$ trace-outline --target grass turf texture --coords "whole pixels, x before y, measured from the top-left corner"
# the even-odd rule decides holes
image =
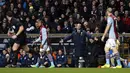
[[[53,68],[49,69],[41,68],[0,68],[0,73],[130,73],[130,69],[126,68],[128,69],[122,69],[124,68],[120,69],[108,69],[94,68]]]

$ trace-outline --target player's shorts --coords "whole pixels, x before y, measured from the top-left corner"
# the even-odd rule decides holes
[[[41,50],[40,48],[40,52],[46,51],[46,52],[50,51],[50,47],[48,45],[44,45],[44,46]]]
[[[15,43],[20,44],[20,46],[26,45],[27,43],[26,36],[22,36],[24,37],[17,37],[14,42]]]
[[[105,45],[105,47],[108,47],[106,48],[112,49],[116,48],[117,44],[115,39],[108,39]]]
[[[10,38],[8,43],[7,46],[8,47],[12,47],[15,41],[14,39]]]

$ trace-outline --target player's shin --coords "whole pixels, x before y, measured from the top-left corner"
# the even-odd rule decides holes
[[[110,57],[109,52],[106,52],[106,64],[100,67],[103,68],[109,68],[110,66],[110,58],[109,60]]]
[[[55,66],[54,65],[53,59],[51,54],[49,54],[51,53],[47,54],[47,56],[50,62],[51,62],[51,66]]]
[[[14,56],[13,61],[13,65],[16,65],[17,64],[18,56],[18,51],[16,49],[14,52],[13,50]]]
[[[114,55],[116,59],[117,65],[120,66],[121,66],[120,56],[119,53],[115,53]]]
[[[111,59],[111,66],[114,67],[115,67],[115,58],[113,57],[111,57],[110,61]]]
[[[106,64],[110,65],[110,56],[109,52],[106,52]]]

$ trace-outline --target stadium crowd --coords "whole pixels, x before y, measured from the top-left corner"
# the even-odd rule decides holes
[[[119,31],[122,33],[123,32],[130,32],[129,30],[130,22],[129,23],[130,17],[129,19],[130,4],[129,0],[42,0],[44,1],[40,0],[1,0],[0,5],[0,29],[1,27],[0,33],[7,33],[8,26],[6,18],[6,12],[10,10],[13,12],[14,16],[24,24],[26,28],[26,32],[29,33],[37,33],[37,31],[35,28],[34,23],[35,25],[35,20],[39,18],[43,20],[44,20],[46,28],[47,28],[48,32],[53,33],[68,33],[72,32],[74,27],[75,27],[75,21],[79,21],[84,25],[82,25],[85,30],[94,33],[103,32],[103,31],[105,27],[106,20],[105,13],[107,7],[112,7],[114,11],[114,15],[118,18]],[[126,30],[123,30],[124,29]]]
[[[87,32],[91,33],[95,33],[104,32],[104,30],[106,26],[106,19],[105,12],[107,8],[107,7],[111,7],[113,10],[114,15],[117,17],[118,29],[119,33],[129,33],[130,31],[130,20],[129,16],[130,8],[130,1],[128,0],[0,0],[0,33],[3,34],[7,34],[9,25],[8,25],[6,17],[6,12],[8,11],[12,11],[15,18],[21,22],[22,22],[26,29],[26,32],[29,33],[33,34],[35,33],[39,33],[38,29],[36,29],[35,25],[35,21],[38,19],[40,19],[44,21],[44,25],[49,33],[71,33],[74,29],[76,26],[75,21],[81,22],[82,26],[82,30],[83,29]],[[36,64],[38,56],[38,54],[33,55],[32,53],[27,54],[26,52],[21,49],[19,54],[18,57],[18,67],[32,67],[30,66]],[[11,58],[13,58],[13,53],[11,52],[11,48],[9,48],[7,49],[2,51],[2,53],[0,53],[0,67],[11,66],[9,65],[13,62]],[[66,55],[63,54],[62,50],[58,50],[58,52],[55,52],[53,55],[56,67],[63,67],[67,66],[64,64],[69,63],[67,59]],[[45,60],[40,63],[42,67],[43,66],[48,67],[50,66],[50,63],[47,57],[46,57],[43,59]],[[95,48],[97,47],[93,47],[93,42],[94,41],[90,40],[89,48]],[[91,62],[94,61],[95,59],[93,58]],[[94,62],[92,64],[92,65],[96,65],[97,64],[93,64]]]

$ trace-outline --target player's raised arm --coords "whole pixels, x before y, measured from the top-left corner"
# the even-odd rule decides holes
[[[73,35],[73,32],[72,34],[68,36],[63,39],[63,42],[68,40],[72,39]]]

